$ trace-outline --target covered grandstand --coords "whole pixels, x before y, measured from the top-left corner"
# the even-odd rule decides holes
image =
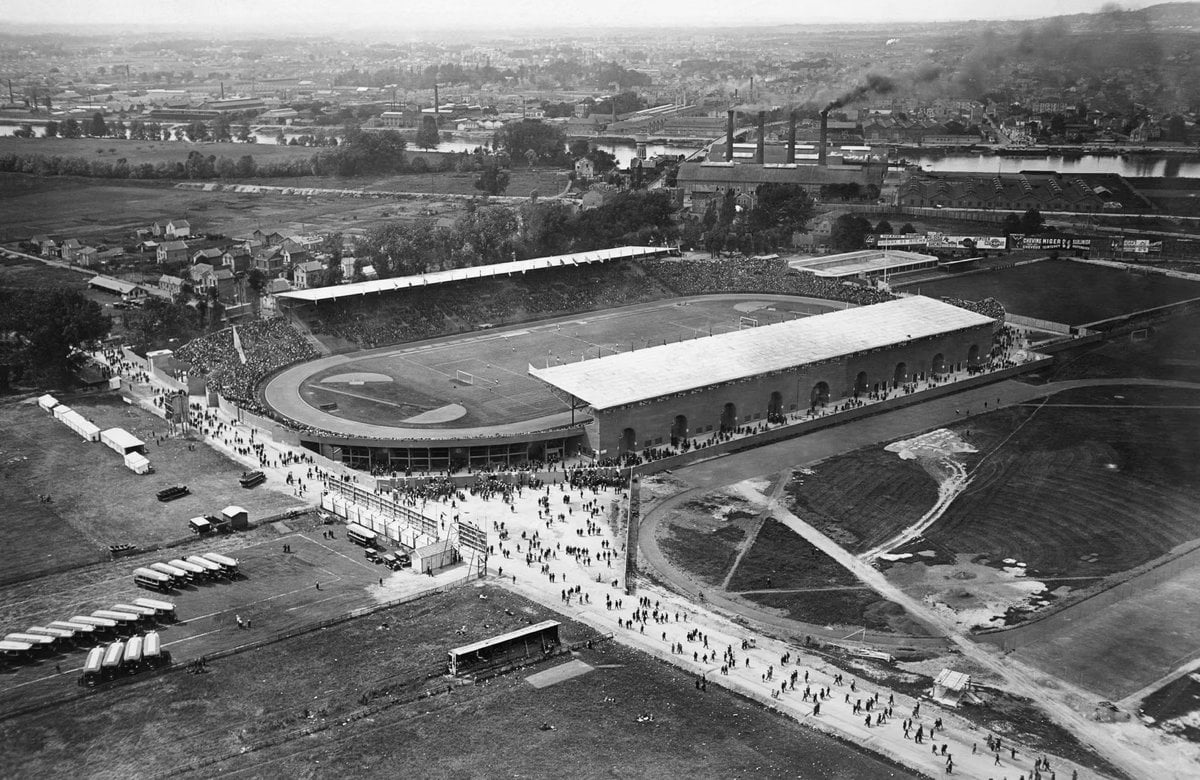
[[[871,279],[890,276],[924,269],[937,267],[939,261],[936,256],[913,252],[881,249],[872,249],[813,258],[806,258],[789,261],[789,266],[794,270],[829,279]]]
[[[558,267],[581,266],[642,258],[660,257],[675,253],[673,249],[666,247],[648,247],[627,246],[621,247],[515,261],[490,265],[454,269],[327,287],[278,293],[277,300],[295,305],[314,304],[394,291],[432,286],[461,281],[502,277]]]
[[[914,296],[867,306],[542,369],[529,366],[529,374],[588,407],[587,446],[601,455],[616,455],[717,432],[727,432],[757,421],[777,420],[790,412],[822,406],[835,399],[893,390],[914,381],[982,365],[992,347],[994,319],[928,297]]]

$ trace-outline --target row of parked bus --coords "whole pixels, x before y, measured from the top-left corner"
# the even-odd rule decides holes
[[[139,631],[154,624],[173,622],[177,619],[175,604],[154,599],[139,598],[128,604],[117,604],[107,610],[97,610],[88,615],[75,615],[68,620],[52,621],[43,626],[32,626],[25,631],[6,634],[0,642],[0,658],[13,662],[33,660],[40,656],[61,652],[69,648],[87,645],[91,646]]]
[[[162,592],[167,592],[181,585],[220,578],[233,579],[240,576],[238,559],[211,552],[152,564],[136,569],[133,574],[134,583],[141,587]]]
[[[135,674],[143,670],[162,667],[170,664],[170,653],[162,648],[159,635],[155,630],[143,635],[136,635],[125,641],[120,640],[112,642],[106,646],[95,646],[89,652],[78,684],[90,687],[122,675]]]

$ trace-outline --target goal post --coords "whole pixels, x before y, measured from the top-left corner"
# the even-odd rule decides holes
[[[745,316],[741,316],[739,320],[739,329],[744,329],[750,327],[759,327],[759,320],[755,318]]]
[[[456,370],[455,381],[465,385],[474,385],[475,381],[474,375],[461,370]]]

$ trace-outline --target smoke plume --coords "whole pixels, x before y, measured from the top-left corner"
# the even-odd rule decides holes
[[[885,95],[895,90],[896,86],[894,81],[889,77],[878,74],[868,74],[862,83],[854,87],[832,101],[823,109],[823,113],[836,109],[855,101],[869,94]]]

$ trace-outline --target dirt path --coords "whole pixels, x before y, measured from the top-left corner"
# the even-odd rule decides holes
[[[747,552],[752,548],[768,516],[770,504],[778,500],[786,485],[788,477],[786,473],[780,473],[772,476],[773,486],[768,498],[768,502],[758,514],[755,520],[755,524],[744,540],[721,585],[721,590],[728,590],[730,582],[733,576]]]

